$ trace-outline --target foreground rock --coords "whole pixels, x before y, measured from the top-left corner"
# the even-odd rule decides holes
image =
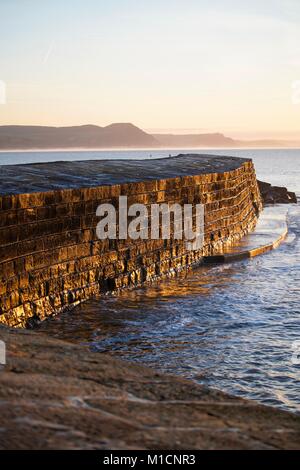
[[[264,204],[276,204],[297,203],[297,197],[295,193],[289,191],[284,187],[273,186],[269,183],[258,181],[259,188]]]
[[[0,326],[0,339],[6,342],[8,355],[7,364],[0,372],[0,449],[209,449],[300,449],[300,417],[204,388],[191,381],[161,374],[143,367],[116,360],[107,355],[88,352],[84,347],[67,343],[36,333],[24,330],[13,330]]]

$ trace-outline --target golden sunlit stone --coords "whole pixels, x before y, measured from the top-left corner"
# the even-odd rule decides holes
[[[0,322],[10,326],[25,327],[29,319],[41,319],[75,305],[95,295],[174,275],[180,270],[202,262],[204,257],[212,256],[222,252],[254,228],[262,205],[253,164],[250,159],[201,155],[180,155],[176,157],[153,160],[144,160],[64,162],[8,166],[2,166],[1,196],[0,261],[1,290],[0,297]],[[205,204],[205,231],[203,248],[188,252],[184,240],[169,239],[123,240],[99,240],[96,235],[96,208],[103,202],[115,205],[119,195],[128,196],[128,205],[139,202],[148,205],[155,203]]]

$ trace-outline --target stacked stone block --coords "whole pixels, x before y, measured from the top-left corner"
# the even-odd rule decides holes
[[[254,228],[261,208],[261,200],[252,160],[246,160],[239,168],[229,171],[121,184],[114,184],[88,188],[67,189],[21,194],[9,194],[0,196],[0,322],[13,326],[25,327],[32,318],[43,319],[49,315],[55,314],[93,296],[165,277],[201,262],[202,257],[218,254]],[[95,228],[99,220],[95,212],[99,204],[110,203],[117,207],[119,195],[128,195],[128,204],[143,203],[149,207],[154,203],[205,204],[205,241],[202,250],[188,251],[184,240],[130,240],[98,240]]]

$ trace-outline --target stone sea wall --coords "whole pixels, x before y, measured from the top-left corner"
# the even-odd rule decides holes
[[[170,275],[181,269],[200,262],[203,256],[215,255],[254,228],[262,204],[252,160],[244,160],[238,167],[230,171],[221,171],[174,177],[117,184],[108,184],[95,187],[78,187],[12,194],[3,194],[0,198],[0,321],[6,325],[23,327],[33,318],[43,319],[47,316],[61,311],[95,295],[142,283]],[[156,203],[205,204],[205,242],[202,250],[188,251],[184,240],[99,240],[96,235],[96,226],[100,219],[96,215],[96,209],[100,203],[111,203],[116,206],[120,195],[128,195],[128,205],[135,203],[151,204]]]

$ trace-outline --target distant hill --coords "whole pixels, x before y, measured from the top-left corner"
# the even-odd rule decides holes
[[[129,123],[116,123],[104,127],[89,125],[66,127],[24,126],[0,126],[0,150],[57,149],[73,149],[130,148],[205,148],[209,147],[213,148],[262,147],[280,147],[285,148],[295,146],[298,144],[289,142],[270,140],[249,141],[235,140],[220,133],[200,134],[184,134],[180,135],[172,134],[156,134],[152,135]]]
[[[0,126],[0,149],[40,149],[73,148],[97,148],[126,147],[130,148],[153,147],[160,145],[152,135],[148,134],[132,124],[128,123],[116,123],[105,127],[101,127],[93,125],[88,125],[68,127],[21,126]]]
[[[212,147],[231,147],[236,145],[234,139],[227,137],[220,133],[212,133],[210,134],[184,134],[180,135],[170,134],[155,134],[153,135],[158,142],[165,147],[176,147],[180,148],[191,147],[199,147],[203,146]]]
[[[153,134],[156,140],[160,142],[164,147],[189,148],[201,148],[205,147],[220,148],[236,148],[240,147],[261,148],[281,147],[285,148],[299,145],[299,143],[285,141],[269,140],[236,140],[219,133],[212,133],[208,134]]]

